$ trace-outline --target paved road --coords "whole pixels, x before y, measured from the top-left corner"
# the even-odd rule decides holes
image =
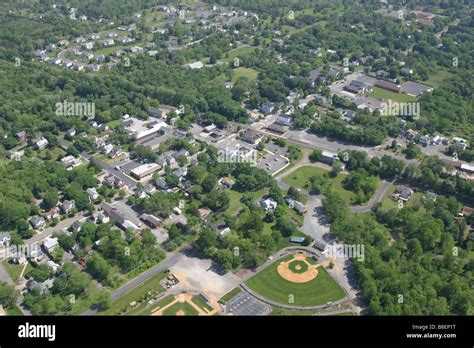
[[[0,281],[6,282],[7,283],[11,285],[15,285],[14,284],[13,280],[12,280],[7,272],[3,266],[3,265],[0,261]]]
[[[80,154],[85,158],[89,160],[93,159],[103,170],[119,178],[127,185],[129,189],[133,191],[136,188],[137,184],[136,182],[127,176],[121,171],[117,170],[111,165],[94,157],[84,152]]]
[[[174,252],[167,254],[167,257],[163,261],[137,276],[119,288],[112,292],[111,296],[113,300],[118,299],[132,290],[136,287],[142,284],[160,272],[168,269],[179,261],[184,257],[183,251],[178,252]],[[94,315],[97,311],[93,309],[89,309],[80,314],[82,315]]]
[[[374,206],[382,200],[385,194],[389,188],[393,183],[394,182],[389,182],[384,180],[383,179],[381,188],[379,189],[371,199],[368,204],[359,206],[351,206],[350,208],[353,212],[362,213],[363,213],[371,211]]]
[[[69,228],[74,222],[84,220],[86,219],[84,215],[85,214],[79,214],[71,218],[69,218],[59,222],[56,226],[47,228],[43,231],[36,234],[31,238],[27,240],[25,240],[25,245],[30,245],[35,244],[39,242],[53,234],[53,232],[60,230],[64,228]]]
[[[305,131],[289,130],[283,137],[288,143],[297,145],[311,149],[321,149],[336,152],[343,149],[350,150],[364,151],[367,152],[369,158],[376,157],[382,157],[385,155],[401,160],[408,164],[412,163],[417,165],[421,162],[416,159],[407,159],[402,155],[383,150],[381,145],[375,147],[356,145],[350,144],[337,140],[319,136]],[[441,152],[440,147],[430,146],[420,148],[423,154],[430,156],[437,156],[442,160],[452,165],[453,161],[452,157],[446,155]],[[244,129],[250,129],[257,130],[262,133],[274,137],[280,137],[263,129],[264,125],[260,122],[251,125],[247,125],[239,123],[231,122],[231,124],[234,124]],[[458,160],[459,164],[468,162]],[[399,139],[396,141],[400,142],[403,140]]]

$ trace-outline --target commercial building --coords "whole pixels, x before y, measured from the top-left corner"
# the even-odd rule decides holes
[[[148,163],[141,165],[131,170],[130,174],[135,178],[135,179],[140,180],[147,176],[152,174],[157,171],[158,171],[162,168],[159,164],[155,163]]]

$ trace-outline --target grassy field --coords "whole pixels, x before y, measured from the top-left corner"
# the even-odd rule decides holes
[[[230,216],[236,214],[240,209],[243,205],[240,201],[243,195],[243,193],[233,190],[228,190],[227,192],[229,193],[230,201],[229,206],[225,213],[225,214]],[[268,191],[268,190],[269,189],[265,188],[254,192],[252,192],[252,199],[254,200],[265,195]]]
[[[393,92],[374,86],[373,87],[373,91],[368,95],[376,99],[383,99],[386,101],[391,100],[395,102],[412,102],[417,100],[417,98],[415,97],[410,96],[406,94]]]
[[[241,288],[237,287],[235,288],[226,294],[222,297],[220,298],[219,302],[223,303],[224,304],[231,300],[234,297],[241,292]]]
[[[421,82],[421,83],[429,85],[436,88],[437,87],[446,79],[450,77],[452,75],[448,71],[443,69],[439,69],[435,74],[430,75],[428,80]]]
[[[16,283],[18,282],[18,279],[24,267],[24,265],[20,265],[12,263],[9,262],[9,260],[5,260],[3,261],[2,262],[3,266],[8,274],[9,274],[10,278]],[[28,263],[24,272],[23,275],[27,273],[31,270],[32,270],[32,266]]]
[[[163,315],[166,316],[175,316],[178,312],[182,310],[184,312],[186,316],[197,316],[199,313],[197,311],[192,305],[187,302],[179,303],[181,302],[177,302],[171,306],[163,311]]]
[[[284,182],[295,187],[308,189],[307,184],[312,176],[323,174],[329,172],[324,169],[316,167],[309,166],[305,166],[298,169],[283,179]],[[342,184],[342,181],[346,178],[346,174],[340,173],[334,178],[329,178],[333,185],[333,189],[343,200],[349,204],[352,204],[355,197],[354,193],[345,189]],[[377,178],[377,189],[379,189],[381,185],[381,182],[379,178]]]
[[[166,271],[162,271],[142,284],[123,296],[113,301],[111,307],[106,311],[98,313],[100,315],[108,315],[129,314],[127,315],[136,314],[144,310],[147,305],[145,300],[136,308],[131,308],[128,304],[134,301],[138,302],[147,295],[150,291],[158,293],[164,291],[164,289],[159,282],[168,274]]]
[[[255,81],[256,80],[258,76],[258,72],[256,70],[249,68],[240,67],[232,70],[232,82],[236,82],[241,78],[246,78],[251,81]]]
[[[396,190],[396,185],[391,185],[390,187],[385,194],[385,195],[382,200],[380,205],[381,209],[386,210],[394,209],[398,208],[398,201],[396,201],[392,198],[391,197],[392,193]],[[411,207],[413,207],[419,204],[421,200],[421,197],[425,194],[422,192],[414,192],[412,196],[412,197],[408,203],[404,203],[404,206]]]
[[[228,63],[234,60],[234,58],[243,56],[247,55],[251,53],[255,50],[255,47],[244,46],[230,51],[228,52],[227,56],[222,59],[220,59],[224,62]]]
[[[193,296],[192,301],[195,304],[200,308],[205,311],[207,310],[209,312],[213,310],[213,308],[206,303],[202,297],[198,296]]]
[[[321,168],[308,166],[300,168],[294,172],[283,179],[284,182],[290,185],[294,186],[298,188],[303,188],[307,189],[307,184],[312,176],[327,173],[327,171]],[[353,192],[346,190],[342,187],[342,182],[347,175],[341,173],[336,177],[330,179],[333,184],[333,188],[338,195],[345,201],[349,203],[352,201],[355,196]]]
[[[275,262],[247,281],[247,285],[252,290],[270,300],[283,304],[289,304],[297,306],[315,306],[322,305],[330,301],[336,301],[342,299],[345,294],[341,287],[336,283],[323,267],[318,267],[318,276],[309,282],[301,283],[293,283],[282,278],[277,271],[277,267],[282,260],[287,260],[292,257],[290,256]],[[295,302],[288,303],[292,294]]]
[[[290,241],[290,237],[285,237],[281,239],[277,246],[277,250],[280,250],[287,247],[292,246],[298,245],[299,244],[291,243]],[[297,230],[291,235],[299,237],[306,237],[306,235],[302,232],[298,230]]]

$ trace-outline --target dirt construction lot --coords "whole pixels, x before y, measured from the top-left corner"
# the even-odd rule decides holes
[[[176,287],[181,287],[184,289],[192,289],[197,290],[210,297],[219,298],[226,294],[240,284],[241,281],[239,277],[229,272],[225,272],[217,265],[208,259],[202,259],[190,256],[185,256],[169,270],[181,281]]]

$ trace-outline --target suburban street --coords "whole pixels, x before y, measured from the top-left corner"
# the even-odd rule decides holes
[[[80,214],[78,214],[75,216],[64,220],[59,222],[56,226],[47,228],[44,230],[36,234],[31,238],[27,240],[25,240],[25,244],[28,245],[32,245],[42,241],[43,240],[53,234],[53,232],[58,231],[64,228],[67,228],[77,221],[82,221],[86,219],[84,213]]]

